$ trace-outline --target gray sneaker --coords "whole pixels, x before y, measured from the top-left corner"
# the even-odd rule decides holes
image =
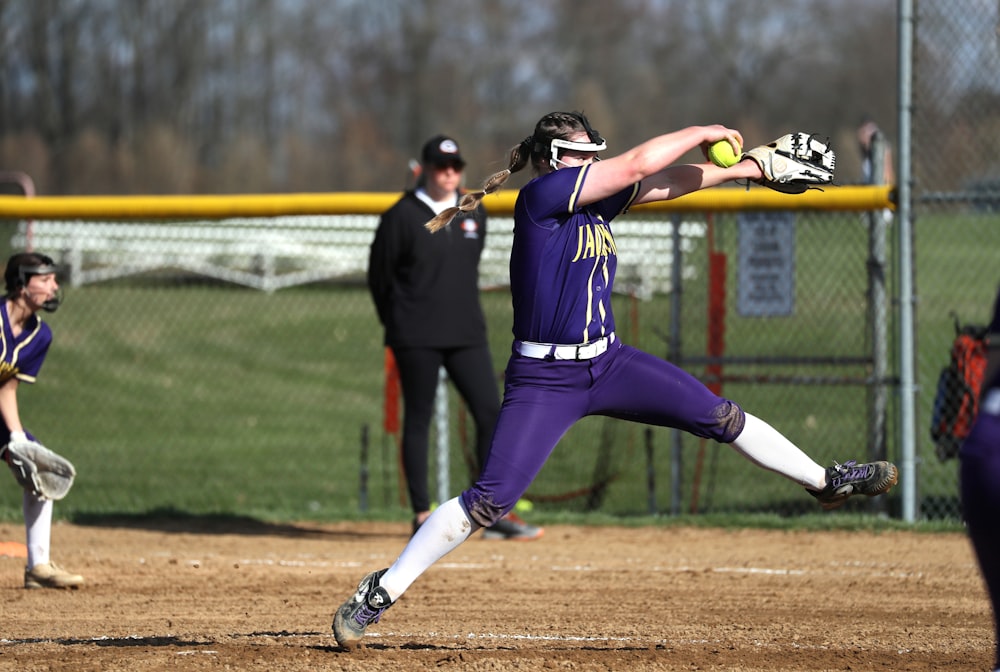
[[[492,526],[484,530],[483,539],[493,539],[523,541],[535,540],[544,535],[544,528],[531,525],[527,523],[514,513],[509,513]]]
[[[387,568],[367,574],[361,581],[355,594],[336,611],[332,625],[336,640],[341,647],[352,648],[359,646],[366,629],[370,624],[378,622],[382,614],[393,604],[386,590],[379,585],[379,581]]]
[[[894,464],[884,461],[860,464],[852,460],[826,468],[826,478],[827,484],[822,491],[806,490],[819,501],[823,509],[828,510],[834,509],[844,504],[849,497],[859,494],[871,497],[887,493],[898,481],[898,470]]]

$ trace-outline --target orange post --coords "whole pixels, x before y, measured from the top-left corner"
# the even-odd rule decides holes
[[[398,490],[400,505],[407,506],[406,476],[403,461],[402,448],[400,432],[399,405],[401,390],[398,368],[391,348],[386,347],[384,351],[384,389],[383,412],[383,428],[385,435],[393,437],[396,445],[399,478],[398,483]]]
[[[721,358],[725,351],[726,282],[727,278],[727,255],[714,249],[713,225],[711,213],[707,213],[708,229],[708,281],[709,285],[708,300],[708,329],[706,351],[709,358]],[[697,513],[700,484],[706,441],[701,440],[694,470],[690,511],[693,514]],[[723,366],[720,361],[709,361],[706,366],[707,387],[716,394],[721,394]]]

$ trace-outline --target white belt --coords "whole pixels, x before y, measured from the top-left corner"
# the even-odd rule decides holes
[[[615,340],[615,335],[613,331],[610,335],[587,344],[573,345],[564,345],[518,341],[514,342],[516,351],[523,356],[536,359],[563,360],[588,360],[603,354]]]

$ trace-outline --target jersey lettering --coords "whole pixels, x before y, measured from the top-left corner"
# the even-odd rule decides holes
[[[572,261],[576,262],[584,259],[591,259],[599,257],[617,256],[617,249],[611,232],[603,222],[593,224],[584,224],[578,228],[578,242],[576,254]]]

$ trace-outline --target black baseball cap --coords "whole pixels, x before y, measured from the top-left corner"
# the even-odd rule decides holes
[[[453,138],[445,135],[436,135],[426,142],[422,150],[421,157],[422,163],[434,165],[456,165],[460,168],[464,168],[466,164],[465,160],[461,156],[458,144]]]

